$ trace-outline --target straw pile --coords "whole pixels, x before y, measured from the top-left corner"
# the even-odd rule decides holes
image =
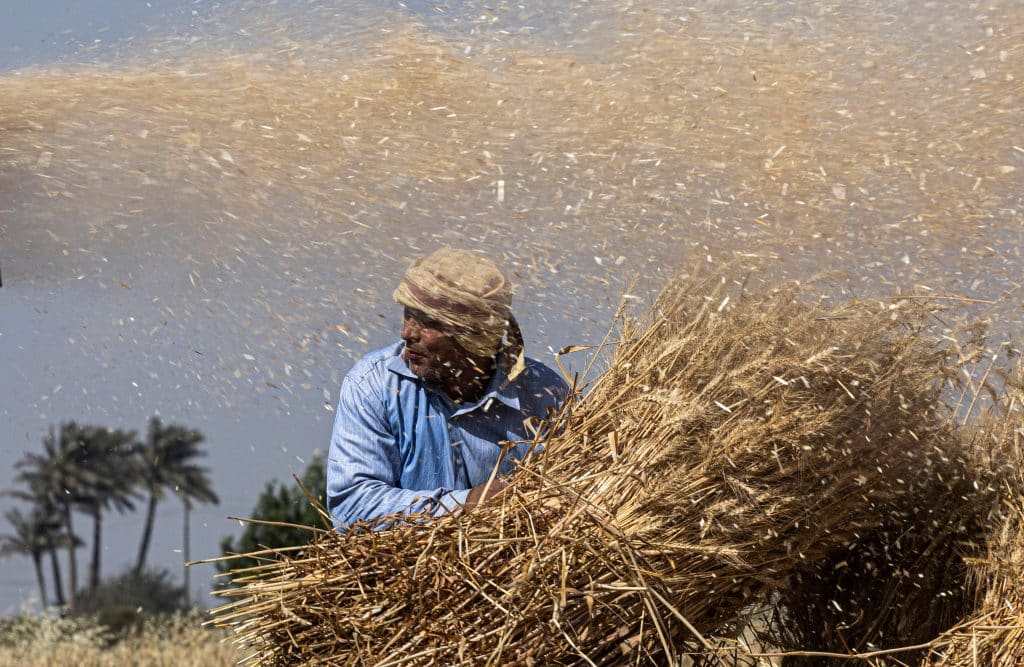
[[[798,648],[784,660],[784,665],[849,665],[849,655],[871,653],[898,657],[904,664],[916,664],[940,641],[935,638],[973,614],[986,589],[977,584],[986,578],[977,565],[993,547],[985,543],[999,528],[1005,514],[1000,508],[1006,497],[1009,463],[1013,458],[1006,444],[1021,421],[1013,390],[994,400],[997,390],[989,383],[968,381],[950,411],[957,421],[960,445],[946,450],[954,458],[945,465],[961,471],[960,479],[949,484],[923,485],[899,501],[896,511],[873,531],[862,533],[857,541],[800,570],[773,596],[772,605],[777,619],[761,637],[769,645]],[[985,418],[971,419],[976,406],[994,401]],[[813,664],[806,660],[808,651],[815,654]]]
[[[956,406],[968,406],[957,415],[963,440],[960,454],[978,486],[962,495],[940,495],[919,499],[936,521],[927,521],[919,515],[901,523],[893,523],[848,549],[837,552],[795,578],[772,598],[779,621],[763,634],[766,643],[788,648],[782,665],[848,665],[851,653],[875,655],[875,660],[935,667],[1024,666],[1024,472],[1024,369],[1020,364],[1008,373],[1006,358],[995,357],[978,383],[971,380]],[[979,419],[970,417],[977,405],[989,404]]]
[[[785,648],[784,666],[807,665],[838,667],[849,664],[848,655],[882,652],[907,664],[919,663],[937,636],[960,621],[975,605],[974,588],[968,585],[969,571],[964,557],[976,557],[982,547],[976,542],[978,533],[983,534],[982,508],[987,506],[981,493],[961,507],[955,505],[961,496],[927,493],[920,496],[922,511],[899,516],[888,525],[864,535],[848,548],[839,549],[797,574],[773,598],[776,622],[766,627],[764,643]]]
[[[907,505],[948,493],[966,499],[973,486],[969,468],[955,455],[962,446],[940,399],[947,352],[927,339],[920,326],[926,314],[907,305],[807,304],[795,288],[746,298],[739,283],[690,279],[671,282],[642,322],[623,321],[605,373],[537,435],[546,444],[522,466],[501,498],[466,515],[406,523],[384,531],[324,532],[300,555],[278,554],[264,567],[234,574],[237,587],[223,593],[239,598],[215,611],[217,624],[234,629],[237,641],[251,649],[251,664],[619,664],[678,664],[682,652],[720,652],[704,634],[732,632],[751,607],[816,563],[887,527],[931,517],[926,506],[916,516]]]
[[[1000,503],[993,527],[988,533],[988,543],[985,556],[972,562],[971,578],[981,602],[977,610],[961,623],[939,637],[926,663],[927,667],[974,667],[979,665],[1018,667],[1024,664],[1024,381],[1024,367],[1019,362],[1015,373],[1001,379],[1005,382],[1004,391],[992,412],[977,431],[975,452],[986,455],[993,476],[998,478]]]
[[[1016,667],[1024,664],[1024,563],[1024,484],[1014,491],[1014,503],[1006,508],[1006,515],[1002,527],[993,537],[988,556],[979,566],[985,596],[979,611],[940,638],[927,665],[937,667],[973,667],[978,665]]]

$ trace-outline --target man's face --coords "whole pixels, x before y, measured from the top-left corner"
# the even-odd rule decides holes
[[[414,373],[422,379],[445,387],[451,384],[458,376],[466,363],[468,355],[447,331],[445,324],[431,318],[421,311],[406,307],[404,310],[401,337],[405,344],[403,359]]]

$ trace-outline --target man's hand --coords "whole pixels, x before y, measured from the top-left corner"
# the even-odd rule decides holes
[[[485,483],[472,488],[469,493],[463,508],[466,512],[472,511],[478,504],[484,503],[497,496],[505,490],[508,485],[505,481],[496,478],[490,482],[490,484]]]

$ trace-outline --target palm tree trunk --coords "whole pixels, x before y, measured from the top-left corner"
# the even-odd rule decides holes
[[[59,565],[58,557],[56,548],[51,548],[49,553],[51,561],[52,575],[54,582],[56,601],[59,608],[65,606],[65,601],[61,571]]]
[[[68,604],[71,608],[75,607],[77,600],[77,562],[75,550],[76,547],[73,535],[70,503],[63,501],[62,506],[64,517],[64,521],[69,537],[67,549],[69,562],[68,566],[69,578]]]
[[[97,587],[99,583],[101,563],[101,533],[102,527],[101,508],[97,502],[93,508],[94,530],[93,529],[92,560],[90,566],[89,589],[93,590]]]
[[[153,526],[155,519],[155,512],[158,500],[156,496],[155,489],[150,488],[150,494],[144,526],[142,538],[134,571],[136,575],[140,574],[145,564],[152,533]]]
[[[186,607],[191,607],[190,572],[187,564],[190,560],[190,501],[184,497],[185,512],[184,510],[184,530],[183,541],[184,571],[183,575],[184,583],[184,601]]]
[[[42,552],[32,552],[32,558],[35,571],[40,592],[40,596],[41,609],[45,612],[48,601],[45,578],[44,578],[42,566]]]

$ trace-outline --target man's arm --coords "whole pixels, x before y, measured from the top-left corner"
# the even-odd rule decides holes
[[[346,525],[391,514],[408,514],[427,513],[437,515],[452,511],[465,504],[470,491],[439,488],[427,490],[400,489],[401,457],[395,435],[391,433],[384,402],[380,397],[374,396],[372,390],[347,377],[343,382],[331,440],[327,464],[327,505],[337,524]]]

